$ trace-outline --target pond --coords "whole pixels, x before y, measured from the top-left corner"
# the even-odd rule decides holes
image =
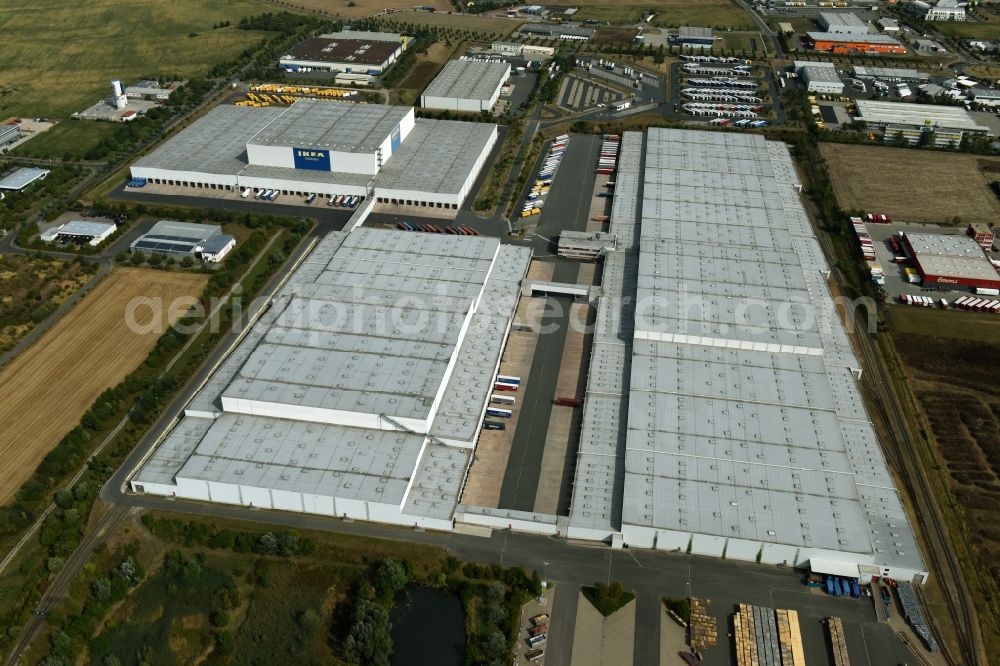
[[[465,620],[462,602],[458,595],[429,588],[414,588],[406,591],[396,604],[391,614],[392,629],[391,634],[394,645],[391,666],[461,666],[465,660]]]

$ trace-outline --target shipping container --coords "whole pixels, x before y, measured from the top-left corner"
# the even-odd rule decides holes
[[[537,648],[529,651],[524,655],[530,662],[534,662],[540,660],[544,655],[544,650]]]
[[[546,623],[549,621],[550,616],[546,613],[542,613],[537,615],[530,618],[531,623],[536,626],[539,624]]]
[[[582,404],[581,400],[577,398],[563,397],[558,397],[553,400],[553,404],[563,406],[578,407]]]
[[[994,288],[986,288],[978,287],[974,290],[977,295],[981,295],[996,296],[1000,295],[1000,289]]]
[[[484,421],[483,428],[487,430],[505,430],[507,425],[501,422]]]
[[[505,383],[518,384],[518,386],[521,382],[521,378],[518,376],[507,376],[497,374],[496,381]]]
[[[515,384],[510,384],[498,382],[494,384],[494,389],[500,391],[517,391],[519,387]]]
[[[516,398],[512,396],[509,396],[493,394],[491,397],[491,403],[497,404],[510,405],[514,405],[516,402]]]
[[[542,633],[546,632],[548,628],[548,623],[543,623],[530,628],[528,631],[529,636],[535,636]]]
[[[530,637],[526,641],[529,647],[533,648],[537,647],[546,643],[547,639],[547,633],[542,633],[535,636]]]
[[[486,415],[491,417],[506,418],[512,418],[512,411],[508,409],[499,408],[493,407],[487,407],[486,411]]]

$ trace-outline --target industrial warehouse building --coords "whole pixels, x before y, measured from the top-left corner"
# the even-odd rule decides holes
[[[828,267],[799,196],[800,184],[786,146],[751,135],[652,128],[646,134],[627,132],[623,135],[609,230],[618,237],[617,249],[607,253],[596,319],[567,537],[749,561],[810,567],[814,572],[856,576],[889,575],[901,580],[924,579],[927,571],[857,386],[860,365],[836,313],[826,282]]]
[[[80,245],[87,244],[93,246],[98,246],[117,231],[117,224],[111,223],[73,220],[67,223],[53,227],[40,234],[40,239],[44,242],[50,243],[55,242],[68,242]]]
[[[0,150],[2,150],[21,140],[22,136],[19,124],[12,124],[10,125],[0,125]]]
[[[794,61],[794,69],[805,82],[809,92],[839,95],[843,93],[844,85],[833,63],[802,61]]]
[[[41,180],[47,177],[49,173],[48,170],[32,167],[24,167],[17,169],[0,179],[0,190],[5,191],[20,191],[37,181]]]
[[[818,573],[924,581],[927,571],[859,390],[860,368],[827,287],[828,266],[800,198],[801,184],[786,146],[755,135],[654,128],[622,135],[610,221],[600,288],[586,291],[596,312],[568,518],[458,504],[530,257],[527,250],[488,238],[362,229],[328,234],[280,291],[273,304],[185,410],[185,416],[130,482],[134,491],[447,530],[463,522],[707,556],[811,568]]]
[[[925,133],[933,132],[934,144],[941,147],[958,146],[965,134],[984,136],[991,133],[990,127],[979,123],[963,107],[857,99],[856,102],[857,114],[856,120],[863,121],[871,128],[882,129],[885,141],[904,142],[915,145],[920,143],[924,138]]]
[[[147,254],[160,254],[178,256],[189,256],[213,263],[220,261],[236,244],[235,237],[222,233],[221,226],[162,220],[156,223],[150,230],[133,241],[130,246],[130,252],[142,251]]]
[[[363,74],[375,76],[380,75],[394,63],[403,52],[404,46],[402,39],[390,39],[399,35],[387,35],[386,39],[354,38],[354,33],[334,33],[334,34],[306,39],[292,47],[288,53],[279,58],[279,68],[291,72],[308,71]],[[369,33],[375,35],[380,33]]]
[[[677,29],[677,35],[669,37],[669,41],[673,44],[695,48],[711,48],[714,44],[714,38],[712,28],[683,26]]]
[[[359,104],[303,99],[286,108],[218,106],[131,167],[131,175],[156,184],[235,191],[247,188],[276,190],[284,194],[373,196],[382,202],[440,208],[458,209],[471,188],[498,136],[496,124],[420,119],[415,119],[413,107]]]
[[[472,112],[491,112],[499,98],[502,86],[510,76],[510,64],[505,62],[491,62],[461,59],[449,61],[438,75],[425,90],[421,97],[421,106],[425,108]]]
[[[867,35],[869,31],[867,23],[862,20],[854,13],[842,12],[820,12],[817,18],[817,22],[822,31],[829,33],[849,35],[859,34],[862,35]]]
[[[890,82],[924,82],[929,79],[929,75],[912,68],[896,68],[882,67],[854,66],[853,70],[855,77],[869,79],[879,79]]]
[[[903,244],[908,254],[914,261],[923,279],[922,286],[949,289],[957,287],[1000,289],[1000,276],[976,238],[964,235],[906,233],[903,237]]]
[[[520,28],[520,35],[529,38],[534,37],[538,37],[571,41],[586,41],[592,38],[596,32],[593,29],[561,24],[527,23]]]
[[[804,41],[809,47],[819,51],[830,52],[836,54],[865,53],[872,53],[906,55],[907,51],[905,46],[893,37],[881,34],[841,34],[826,32],[808,32],[804,37]]]
[[[448,530],[470,465],[531,252],[492,238],[427,234],[361,228],[328,234],[298,268],[257,323],[186,408],[184,417],[130,483],[134,491],[187,498]]]

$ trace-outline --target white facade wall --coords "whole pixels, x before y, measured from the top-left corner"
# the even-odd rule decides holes
[[[309,194],[314,193],[318,195],[355,195],[363,197],[367,195],[366,187],[362,185],[344,185],[333,183],[277,179],[266,177],[240,175],[238,182],[239,188],[251,187],[255,189],[275,189],[285,192],[301,192]]]
[[[247,145],[247,156],[249,164],[272,166],[291,169],[295,168],[292,148],[284,146],[276,146],[256,144],[249,142]]]
[[[223,395],[221,399],[224,412],[230,412],[277,418],[379,430],[399,430],[395,426],[383,421],[378,414],[329,409],[230,397]],[[429,418],[423,419],[390,416],[395,421],[416,432],[426,433],[429,426]]]
[[[132,492],[140,492],[169,497],[175,496],[176,492],[177,486],[172,484],[163,484],[143,482],[138,482],[134,479],[129,482]]]
[[[199,183],[205,185],[214,185],[218,187],[234,189],[238,186],[237,174],[222,174],[176,171],[164,169],[132,166],[130,170],[132,177],[141,178],[166,182],[171,181],[175,184],[186,183]]]
[[[966,21],[966,16],[965,9],[960,7],[931,7],[924,17],[926,21]]]
[[[455,515],[455,523],[462,523],[470,525],[490,527],[496,529],[510,529],[521,532],[554,536],[559,532],[558,525],[554,522],[548,522],[506,517],[501,515],[486,515],[478,513],[473,513],[458,511]]]

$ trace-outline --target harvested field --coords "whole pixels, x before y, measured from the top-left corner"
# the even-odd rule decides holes
[[[984,175],[987,171],[1000,170],[1000,160],[981,158],[973,155],[955,154],[900,148],[838,144],[821,144],[821,151],[827,163],[836,196],[841,208],[885,212],[904,222],[949,224],[957,215],[962,223],[994,221],[1000,213],[1000,202],[988,187],[989,181],[997,177]],[[914,193],[926,193],[932,196],[914,196]]]
[[[603,2],[582,6],[574,19],[591,19],[621,24],[635,23],[650,13],[656,14],[651,25],[674,27],[684,25],[691,25],[717,28],[754,29],[752,17],[732,0],[623,0],[617,3]],[[581,5],[573,0],[555,0],[548,5]]]
[[[380,17],[385,27],[401,27],[409,24],[461,30],[499,33],[508,34],[518,28],[523,22],[504,18],[470,14],[450,14],[438,12],[432,13],[427,12],[406,11],[390,14]]]
[[[411,0],[352,0],[299,0],[295,0],[294,7],[311,11],[320,11],[330,15],[348,18],[366,17],[383,14],[384,9],[406,10],[411,13],[412,7],[416,4],[433,7],[438,11],[447,12],[454,8],[448,0],[429,0],[416,3]]]
[[[602,26],[597,29],[597,32],[592,41],[596,44],[632,44],[638,32],[636,28],[620,26]]]
[[[1000,646],[1000,630],[996,618],[1000,616],[1000,533],[995,517],[1000,513],[1000,386],[994,360],[1000,352],[1000,325],[995,315],[953,312],[917,312],[915,308],[890,308],[890,322],[893,338],[913,393],[928,424],[937,447],[935,467],[927,469],[929,475],[943,474],[958,507],[942,506],[946,519],[957,519],[968,546],[955,549],[961,554],[971,553],[972,563],[963,562],[970,589],[980,597],[979,616],[988,654],[996,654]]]
[[[0,372],[0,452],[0,503],[8,502],[22,482],[27,479],[45,454],[72,428],[101,392],[119,382],[143,360],[156,344],[162,330],[135,334],[127,325],[126,310],[130,302],[138,298],[157,299],[156,311],[148,307],[135,310],[134,322],[148,325],[156,315],[166,322],[169,304],[178,297],[199,295],[207,283],[207,276],[163,271],[121,268],[115,270],[77,304],[35,343],[17,357]]]

